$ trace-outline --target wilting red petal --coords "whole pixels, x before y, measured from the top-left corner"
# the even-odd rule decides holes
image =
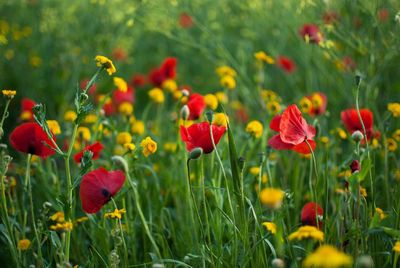
[[[74,155],[74,159],[76,163],[80,163],[82,158],[85,151],[91,151],[93,154],[92,159],[94,160],[99,158],[100,154],[100,153],[104,147],[103,146],[100,142],[95,142],[94,144],[86,146],[82,151]]]
[[[213,151],[213,146],[210,133],[210,126],[208,122],[204,122],[200,123],[194,124],[187,128],[180,126],[180,132],[182,141],[184,141],[186,145],[186,148],[189,152],[195,148],[198,147],[202,148],[205,154],[209,153]],[[223,126],[218,126],[212,125],[213,138],[216,146],[227,129]]]
[[[305,141],[297,145],[293,146],[291,150],[295,151],[302,154],[310,154],[311,152],[306,142]],[[316,147],[316,143],[312,140],[307,140],[307,141],[312,149],[314,151]]]
[[[125,180],[125,176],[123,172],[119,170],[113,171],[108,171],[103,168],[99,168],[84,175],[81,182],[80,187],[80,196],[82,207],[85,212],[90,214],[95,213],[101,209],[103,205],[107,203],[121,188],[123,185]]]
[[[301,220],[303,225],[308,225],[317,227],[318,226],[320,230],[321,229],[323,223],[321,218],[323,215],[323,210],[318,204],[313,202],[308,202],[310,203],[305,204],[301,212]],[[317,222],[317,218],[318,220],[318,225]]]
[[[54,147],[52,142],[47,135],[43,130],[37,123],[33,122],[27,122],[29,123],[24,123],[15,128],[10,135],[10,143],[14,149],[20,152],[36,155],[45,158],[49,156],[54,154],[56,152],[50,147]],[[53,134],[53,138],[55,141],[55,137]]]
[[[198,119],[203,112],[206,106],[204,99],[205,98],[201,95],[196,93],[190,95],[189,100],[187,104],[188,107],[190,112],[188,120],[194,120]]]
[[[268,144],[273,148],[279,150],[288,150],[292,149],[294,145],[292,144],[287,143],[283,142],[279,134],[278,134],[276,135],[275,135],[269,139]]]
[[[300,110],[293,104],[288,106],[286,110],[283,112],[280,123],[280,135],[283,142],[288,143],[295,145],[302,143],[306,139],[312,139],[315,135],[315,130],[311,125],[310,127],[302,116]]]
[[[277,116],[273,117],[270,123],[270,128],[275,131],[278,132],[281,130],[279,128],[280,124],[282,115],[275,115]]]

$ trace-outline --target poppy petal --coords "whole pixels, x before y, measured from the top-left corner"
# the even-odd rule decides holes
[[[292,150],[301,154],[310,154],[311,152],[306,142],[305,141],[297,145],[293,146]],[[316,147],[316,143],[312,140],[307,140],[313,151],[314,151]]]
[[[273,118],[270,123],[270,128],[275,131],[278,132],[281,130],[279,128],[280,124],[282,115],[277,115],[274,117]]]
[[[293,148],[293,146],[294,145],[283,142],[280,136],[280,134],[276,134],[278,135],[275,135],[269,139],[268,144],[273,148],[279,150],[288,150]]]
[[[280,124],[280,132],[281,138],[283,142],[288,143],[295,145],[299,144],[303,142],[307,136],[308,132],[308,126],[304,118],[302,118],[300,110],[298,109],[296,105],[293,104],[288,106],[286,110],[283,112]]]

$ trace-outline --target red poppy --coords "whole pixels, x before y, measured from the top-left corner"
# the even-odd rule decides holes
[[[74,155],[74,159],[76,163],[80,163],[82,158],[85,151],[91,151],[93,154],[92,159],[94,160],[99,158],[100,154],[100,153],[104,147],[103,146],[100,142],[95,142],[94,144],[86,146],[82,151]]]
[[[320,92],[317,92],[305,97],[310,100],[312,104],[310,111],[308,113],[312,116],[316,116],[322,114],[326,111],[327,103],[327,99],[326,95]]]
[[[20,125],[15,128],[10,135],[9,139],[12,146],[17,151],[25,153],[39,156],[45,158],[55,153],[54,149],[53,151],[54,146],[52,142],[44,131],[40,126],[40,125],[34,122],[28,122]],[[55,141],[55,137],[53,134],[53,138]]]
[[[133,87],[141,87],[145,85],[147,81],[145,80],[147,80],[145,75],[141,74],[137,73],[139,74],[134,74],[132,77],[130,82]]]
[[[361,169],[361,163],[357,160],[353,160],[350,165],[350,167],[352,174],[356,172],[359,172]]]
[[[96,92],[97,87],[95,83],[93,83],[91,87],[88,89],[88,93],[91,95],[94,95]],[[80,87],[83,91],[85,89],[90,80],[88,79],[83,79],[80,83]]]
[[[323,14],[323,20],[325,24],[331,24],[335,23],[339,21],[339,16],[337,12],[335,11],[328,11]]]
[[[389,10],[386,8],[382,8],[378,11],[378,15],[379,21],[383,22],[387,21],[390,15]]]
[[[115,48],[112,53],[112,57],[116,60],[123,61],[127,59],[127,54],[124,49],[120,48]]]
[[[292,150],[302,154],[307,154],[311,153],[309,148],[306,142],[307,141],[311,147],[314,152],[316,144],[313,140],[316,132],[314,127],[312,125],[308,125],[306,121],[302,116],[300,111],[295,104],[291,104],[293,105],[289,105],[282,115],[278,115],[273,118],[270,124],[270,128],[280,133],[269,139],[268,143],[272,148],[280,150]]]
[[[133,103],[135,99],[134,92],[134,88],[128,86],[128,88],[126,92],[123,92],[119,90],[114,90],[113,93],[112,100],[116,107],[117,107],[122,103],[126,102],[131,103]]]
[[[291,73],[295,71],[296,67],[295,63],[290,59],[284,56],[280,56],[277,58],[277,62],[280,67],[287,73]]]
[[[317,25],[313,24],[304,24],[300,30],[299,29],[299,33],[305,40],[308,38],[310,43],[312,43],[319,44],[322,40],[322,35]]]
[[[187,104],[188,107],[190,112],[188,120],[194,120],[198,119],[203,112],[206,106],[206,104],[202,95],[196,93],[189,95],[189,100]]]
[[[342,61],[344,68],[347,71],[354,71],[356,68],[356,62],[349,56],[347,56],[343,58]]]
[[[309,202],[303,206],[301,213],[301,220],[303,225],[308,225],[317,227],[321,229],[323,224],[322,220],[323,214],[323,210],[318,204],[313,202]]]
[[[80,196],[82,207],[85,212],[90,214],[95,213],[101,209],[121,188],[124,184],[125,178],[124,172],[119,170],[113,171],[108,171],[103,168],[99,168],[88,173],[83,176],[82,181],[80,185]]]
[[[355,131],[358,130],[364,133],[363,130],[361,121],[359,119],[356,109],[348,109],[341,112],[341,119],[346,128],[351,134]],[[368,109],[360,109],[360,113],[366,132],[367,137],[368,141],[371,137],[379,137],[379,132],[373,130],[373,113]]]
[[[105,115],[108,116],[110,116],[116,113],[116,109],[112,101],[110,101],[112,100],[108,101],[103,105],[102,110],[103,110]]]
[[[193,20],[191,16],[187,13],[186,12],[182,12],[179,17],[179,25],[183,28],[191,28],[193,25]]]
[[[33,100],[28,98],[23,98],[21,101],[21,114],[20,118],[24,121],[33,121],[34,119],[32,109],[36,104],[37,103]]]
[[[163,82],[167,79],[174,79],[176,75],[176,69],[177,59],[172,57],[168,57],[170,58],[166,58],[159,68],[156,68],[150,71],[149,78],[148,78],[151,83],[155,86],[161,86]]]
[[[186,149],[190,152],[195,148],[199,147],[203,149],[203,153],[207,154],[213,152],[213,146],[210,133],[210,124],[207,122],[204,122],[193,124],[187,128],[180,126],[180,133],[182,141],[184,141],[186,145]],[[213,137],[215,145],[217,145],[222,137],[226,130],[226,127],[220,126],[212,125],[212,129]]]

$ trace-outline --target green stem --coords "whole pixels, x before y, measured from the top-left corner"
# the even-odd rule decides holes
[[[126,244],[123,233],[122,222],[121,224],[121,219],[118,219],[118,226],[120,233],[121,238],[123,243],[124,253],[124,266],[127,267],[128,267],[128,252]],[[118,211],[118,208],[114,199],[112,197],[111,200],[116,210],[117,209]]]
[[[157,256],[161,259],[161,255],[158,247],[151,233],[148,225],[145,218],[141,208],[139,197],[136,184],[132,181],[130,176],[129,173],[126,173],[128,181],[133,190],[136,207],[143,225],[143,226],[148,237],[156,252]]]
[[[312,200],[317,203],[317,199],[316,192],[314,192],[314,190],[312,186],[312,167],[314,164],[314,169],[316,177],[316,181],[315,183],[317,186],[318,180],[318,172],[317,168],[316,159],[313,150],[311,146],[307,140],[305,140],[305,142],[307,145],[311,153],[312,157],[310,161],[310,170],[309,181],[309,185],[312,196]]]
[[[5,119],[6,117],[7,119],[8,113],[8,108],[11,101],[11,99],[8,99],[6,103],[2,117],[0,123],[0,129],[2,129]],[[3,133],[1,133],[0,136],[1,139],[3,134]]]
[[[79,125],[75,124],[67,153],[64,159],[65,160],[65,164],[67,180],[67,195],[68,193],[67,202],[67,220],[71,221],[73,217],[73,200],[73,195],[72,180],[70,166],[70,159],[77,134],[78,126]],[[66,233],[65,252],[64,251],[65,257],[65,263],[69,263],[70,246],[71,240],[71,234],[72,230],[68,230]]]

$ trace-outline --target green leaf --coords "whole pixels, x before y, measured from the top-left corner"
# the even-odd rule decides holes
[[[361,165],[361,169],[358,175],[358,181],[360,182],[364,180],[369,171],[372,167],[372,163],[370,159],[368,158],[367,158],[363,160]]]

